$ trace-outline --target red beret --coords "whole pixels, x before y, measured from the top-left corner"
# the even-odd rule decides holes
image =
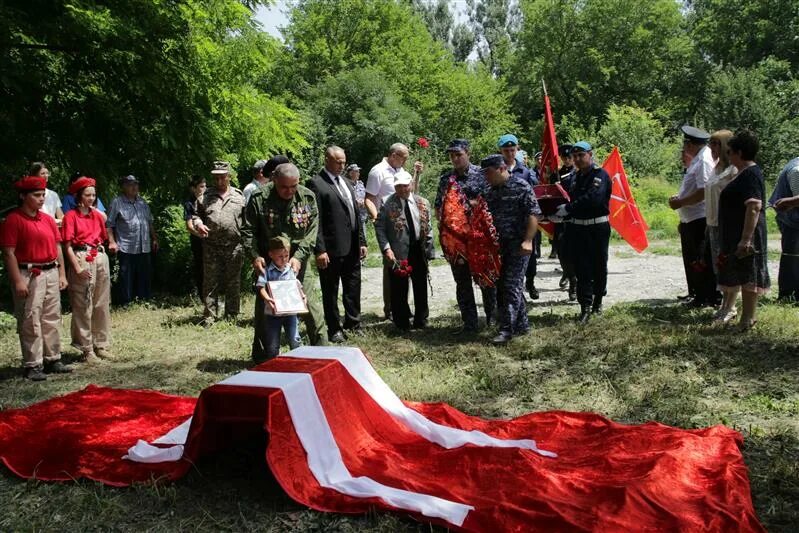
[[[70,185],[68,190],[69,194],[75,195],[82,189],[88,187],[95,187],[96,181],[90,177],[82,176],[75,181]]]
[[[44,178],[36,176],[26,176],[14,183],[15,189],[19,192],[26,192],[46,189],[47,184],[47,180]]]

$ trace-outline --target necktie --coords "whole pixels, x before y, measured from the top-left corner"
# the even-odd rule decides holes
[[[404,210],[409,232],[409,239],[410,243],[414,243],[417,241],[417,237],[416,233],[413,219],[410,208],[410,204],[409,200],[405,200],[405,208]]]
[[[340,195],[341,195],[348,207],[348,212],[352,226],[355,227],[355,221],[354,210],[353,206],[352,199],[348,193],[345,186],[343,185],[340,176],[335,176],[335,182]]]

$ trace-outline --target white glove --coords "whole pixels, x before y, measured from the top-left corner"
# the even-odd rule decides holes
[[[555,215],[550,215],[552,216],[547,217],[547,220],[553,223],[559,223],[563,221],[563,218]]]
[[[566,204],[562,204],[560,205],[559,205],[555,213],[555,216],[562,218],[563,218],[569,215],[566,209]]]

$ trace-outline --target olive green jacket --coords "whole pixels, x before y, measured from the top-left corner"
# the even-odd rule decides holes
[[[314,192],[299,184],[296,192],[291,200],[284,200],[278,194],[271,182],[259,187],[253,192],[245,209],[244,224],[241,231],[244,244],[253,258],[259,257],[268,258],[268,240],[274,237],[285,236],[291,242],[291,256],[304,263],[312,256],[317,237],[318,225],[318,212]]]

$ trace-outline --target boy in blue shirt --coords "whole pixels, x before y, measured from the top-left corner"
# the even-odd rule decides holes
[[[264,323],[266,343],[266,358],[274,358],[279,354],[281,329],[285,330],[291,349],[299,347],[301,343],[298,331],[298,318],[296,314],[275,316],[276,311],[275,302],[269,293],[266,282],[273,281],[281,281],[296,280],[295,274],[289,263],[290,253],[290,242],[284,237],[275,237],[269,240],[269,253],[270,261],[266,268],[265,273],[261,273],[258,278],[256,284],[260,298],[264,301],[265,311],[265,319]],[[300,285],[300,289],[304,301],[305,296]]]

